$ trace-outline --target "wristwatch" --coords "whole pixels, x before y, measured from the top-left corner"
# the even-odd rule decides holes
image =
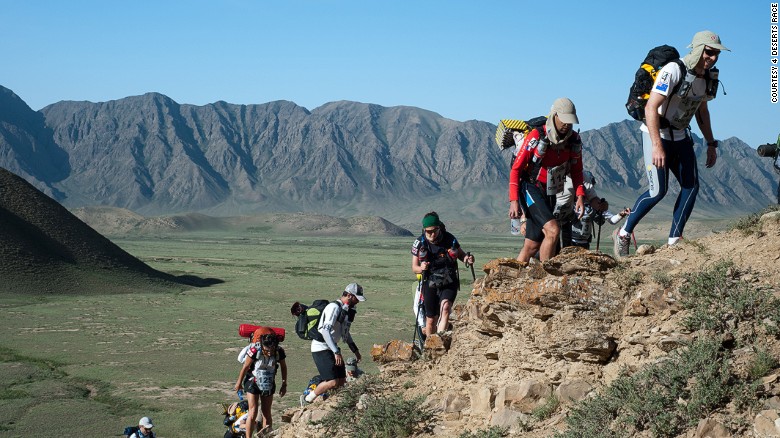
[[[717,148],[718,146],[718,141],[716,140],[714,140],[710,142],[707,142],[707,146],[710,147]]]

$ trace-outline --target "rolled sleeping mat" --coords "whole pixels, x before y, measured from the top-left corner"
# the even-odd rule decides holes
[[[239,325],[239,335],[244,338],[250,338],[257,329],[264,327],[260,325],[244,324]],[[279,342],[283,342],[285,338],[285,329],[276,327],[269,327],[277,336]]]

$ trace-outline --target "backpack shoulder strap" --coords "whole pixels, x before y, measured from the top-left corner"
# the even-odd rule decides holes
[[[667,97],[670,97],[676,94],[684,81],[687,73],[687,68],[682,60],[678,58],[673,61],[679,67],[681,75],[681,80],[677,83]]]

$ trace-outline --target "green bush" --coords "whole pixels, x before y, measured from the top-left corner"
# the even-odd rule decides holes
[[[748,235],[755,234],[759,236],[763,235],[760,225],[760,217],[767,213],[780,210],[780,205],[772,205],[758,212],[738,220],[728,229],[730,231],[737,230],[743,233],[743,235]]]
[[[652,274],[652,279],[658,284],[664,288],[668,288],[672,286],[673,282],[673,278],[665,272],[661,271],[657,271]]]
[[[699,340],[684,348],[676,350],[664,360],[646,367],[631,376],[624,374],[619,377],[601,394],[592,399],[585,400],[573,408],[566,419],[568,429],[557,436],[569,438],[578,437],[624,437],[632,436],[641,431],[648,431],[654,436],[675,436],[697,423],[700,418],[728,401],[728,384],[729,377],[726,353],[721,353],[718,340]]]
[[[767,333],[776,334],[780,321],[780,300],[772,296],[770,291],[755,288],[751,284],[731,278],[737,267],[730,261],[719,261],[712,266],[698,273],[686,274],[680,290],[682,306],[689,311],[682,323],[684,327],[692,331],[703,329],[721,334],[742,323],[747,322],[754,325],[763,324]]]
[[[537,407],[532,411],[531,415],[535,421],[542,421],[546,419],[551,417],[555,411],[559,408],[560,402],[558,398],[552,393],[545,401],[543,405]]]
[[[316,424],[323,425],[328,436],[345,435],[355,437],[408,437],[429,430],[429,423],[434,413],[432,409],[424,406],[425,397],[418,397],[408,400],[398,393],[388,396],[380,395],[383,383],[379,377],[368,376],[346,386],[336,394],[338,400],[335,408]],[[356,409],[362,397],[362,409]]]
[[[508,428],[502,428],[498,426],[492,426],[487,429],[480,429],[472,432],[468,431],[461,433],[457,438],[503,438],[508,436]]]
[[[778,366],[778,362],[777,358],[773,357],[769,351],[765,348],[760,348],[753,357],[748,370],[748,377],[752,380],[757,380],[767,375],[771,371]]]

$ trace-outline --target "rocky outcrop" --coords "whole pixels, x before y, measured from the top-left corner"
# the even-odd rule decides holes
[[[372,353],[392,393],[404,392],[407,397],[422,396],[437,413],[431,434],[454,437],[467,430],[484,430],[494,425],[508,429],[510,436],[546,437],[564,429],[566,415],[580,402],[598,394],[623,373],[631,374],[667,359],[672,352],[707,334],[686,331],[681,323],[685,312],[680,305],[679,280],[673,282],[667,275],[693,271],[715,260],[720,247],[730,249],[732,240],[761,252],[745,249],[732,273],[732,279],[777,289],[776,266],[760,272],[750,268],[775,259],[780,236],[774,217],[765,217],[763,232],[747,238],[735,232],[673,247],[665,247],[619,262],[602,253],[570,248],[548,262],[521,263],[513,259],[494,259],[483,266],[484,275],[475,280],[469,300],[454,307],[452,332],[428,337],[422,358],[416,355],[413,345],[396,340],[375,347]],[[751,414],[735,419],[732,404],[700,421],[683,436],[690,437],[753,436],[767,437],[780,435],[780,372],[775,370],[761,380],[762,385],[756,390],[763,400]],[[728,332],[720,338],[721,348],[730,350],[731,375],[738,379],[747,379],[755,350],[739,345]],[[292,428],[280,428],[280,436],[317,436],[317,429],[294,419]],[[330,402],[291,410],[299,418],[319,417],[334,407]],[[762,345],[774,354],[780,352],[780,341],[774,336],[762,340]]]

